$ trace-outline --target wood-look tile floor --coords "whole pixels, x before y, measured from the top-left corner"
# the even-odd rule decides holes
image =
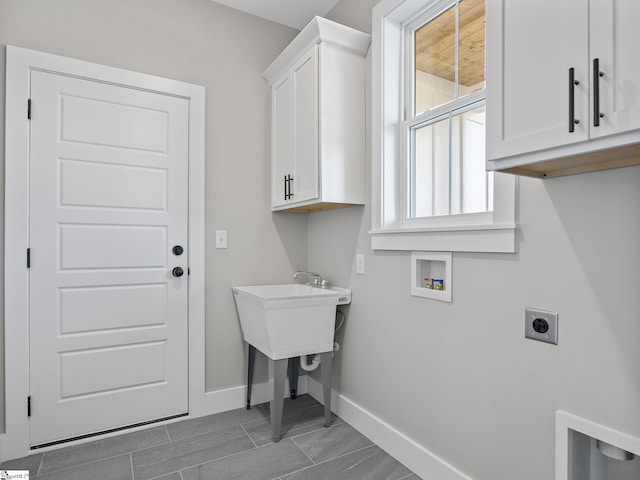
[[[71,446],[2,463],[0,470],[30,470],[30,478],[41,480],[387,480],[420,480],[417,476],[337,416],[330,428],[323,428],[324,418],[323,407],[307,394],[285,402],[281,441],[275,444],[270,441],[269,404],[257,405],[250,410],[240,409],[200,418],[188,420],[75,446]]]

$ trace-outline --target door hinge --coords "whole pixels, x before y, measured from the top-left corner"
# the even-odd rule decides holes
[[[27,416],[30,417],[31,415],[31,398],[32,397],[28,396],[27,401]]]
[[[28,99],[27,113],[27,117],[29,121],[31,118],[31,99]]]
[[[27,268],[30,268],[31,264],[31,255],[30,248],[27,248]]]

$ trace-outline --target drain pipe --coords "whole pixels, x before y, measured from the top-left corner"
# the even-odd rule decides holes
[[[300,363],[300,367],[304,370],[308,372],[313,371],[317,369],[321,362],[321,361],[317,354],[307,355],[305,356],[308,361],[311,356],[311,363],[308,364],[307,362],[301,359]],[[343,326],[345,318],[344,312],[337,308],[336,316],[341,315],[341,321],[335,329],[335,333]],[[333,347],[333,352],[339,351],[340,345],[336,342],[334,342]]]
[[[309,364],[305,361],[304,360],[300,362],[300,367],[304,370],[308,372],[316,370],[320,364],[320,360],[316,354],[312,355],[314,356],[308,355],[307,354],[306,358],[312,357],[311,363]]]
[[[312,355],[305,355],[307,361],[301,359],[300,366],[305,371],[309,372],[313,371],[317,369],[321,362],[321,361],[317,353]],[[335,341],[333,347],[333,352],[339,351],[340,345]],[[310,359],[310,363],[306,362]]]

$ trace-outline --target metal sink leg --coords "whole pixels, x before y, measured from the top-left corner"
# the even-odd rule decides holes
[[[327,352],[319,354],[321,362],[320,366],[321,370],[321,378],[323,386],[323,395],[324,405],[325,421],[324,426],[328,428],[331,424],[331,394],[332,372],[332,364],[333,352]]]
[[[288,373],[290,388],[290,398],[294,401],[297,397],[297,391],[299,372],[300,361],[300,357],[290,357],[288,365]]]
[[[247,410],[251,409],[251,401],[252,389],[253,375],[255,362],[256,352],[256,348],[245,341],[245,355],[247,367],[247,389],[246,408]]]
[[[273,382],[273,395],[270,403],[270,407],[272,434],[272,440],[274,443],[279,441],[281,437],[280,433],[282,420],[284,400],[285,384],[287,371],[288,359],[268,360],[270,382]]]

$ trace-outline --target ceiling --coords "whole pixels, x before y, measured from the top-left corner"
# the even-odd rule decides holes
[[[455,82],[456,68],[455,56],[456,44],[455,11],[450,8],[418,30],[415,35],[416,63],[416,69]],[[459,63],[465,67],[458,70],[459,83],[466,86],[476,85],[484,81],[485,67],[485,0],[466,0],[459,3],[459,40],[458,49]]]
[[[323,17],[337,4],[339,0],[211,0],[216,3],[220,4],[278,23],[300,30],[316,15]]]

